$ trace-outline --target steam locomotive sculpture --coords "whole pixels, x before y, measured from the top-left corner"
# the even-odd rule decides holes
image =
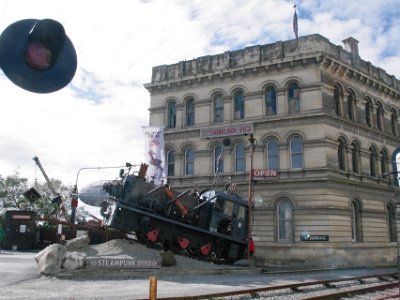
[[[119,179],[104,183],[103,188],[114,202],[113,209],[103,209],[103,216],[107,217],[109,226],[127,232],[135,232],[137,239],[147,245],[163,247],[176,253],[183,253],[189,256],[221,262],[231,263],[236,260],[246,257],[248,241],[248,204],[232,191],[231,186],[224,191],[206,190],[198,193],[190,189],[178,194],[167,184],[161,187],[146,181],[147,165],[142,164],[138,174],[121,174]]]

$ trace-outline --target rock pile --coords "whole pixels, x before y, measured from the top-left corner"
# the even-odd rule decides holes
[[[35,256],[39,273],[43,275],[55,275],[66,270],[94,269],[155,269],[163,267],[168,267],[194,269],[216,269],[222,267],[209,262],[205,262],[194,259],[152,249],[133,241],[118,239],[112,240],[102,244],[94,245],[89,245],[89,237],[86,235],[75,239],[67,241],[65,245],[53,244],[44,249]]]

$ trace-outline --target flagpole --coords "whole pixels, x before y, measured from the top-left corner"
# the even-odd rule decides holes
[[[296,5],[297,4],[293,5],[294,9],[293,22],[293,30],[295,37],[296,35],[296,40],[300,39],[299,38],[299,27],[297,19],[297,12]]]

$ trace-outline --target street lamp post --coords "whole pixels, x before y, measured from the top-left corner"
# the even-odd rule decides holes
[[[247,245],[248,247],[247,252],[247,256],[248,260],[250,257],[251,241],[252,225],[252,219],[253,215],[252,212],[252,205],[253,183],[253,158],[255,147],[255,143],[256,141],[253,135],[254,134],[250,134],[249,140],[250,144],[250,170],[249,174],[248,193],[248,229]]]

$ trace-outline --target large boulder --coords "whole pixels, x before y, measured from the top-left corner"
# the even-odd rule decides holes
[[[35,256],[35,259],[37,263],[37,268],[40,274],[45,275],[54,275],[60,271],[62,266],[63,262],[64,255],[66,251],[66,247],[62,245],[56,244],[52,244],[44,249]]]
[[[76,251],[85,249],[88,247],[90,240],[89,236],[88,235],[85,235],[69,240],[66,241],[65,245],[68,252]]]
[[[74,252],[69,252],[65,253],[64,257],[64,261],[63,265],[64,269],[71,270],[77,269],[81,268],[85,266],[86,256],[86,254],[84,253],[73,251]]]

